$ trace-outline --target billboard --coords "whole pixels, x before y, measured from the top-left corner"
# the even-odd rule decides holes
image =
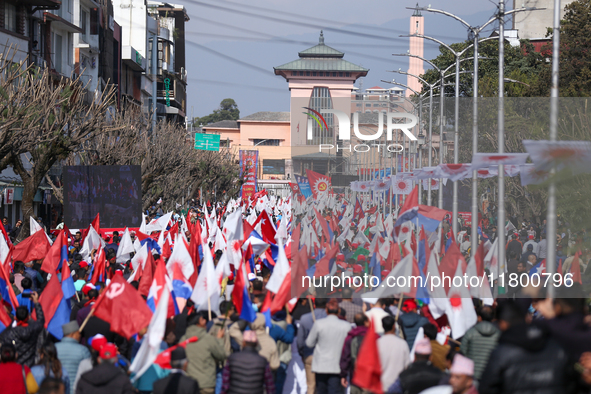
[[[100,213],[100,227],[105,228],[138,227],[141,223],[142,202],[141,185],[141,166],[65,166],[63,173],[64,207],[64,222],[68,227],[73,229],[86,228],[97,214]]]
[[[285,159],[263,159],[263,174],[278,175],[285,175]]]

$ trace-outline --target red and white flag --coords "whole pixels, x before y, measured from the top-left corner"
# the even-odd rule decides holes
[[[527,164],[520,166],[521,185],[524,186],[531,184],[536,185],[540,184],[547,180],[549,176],[549,171],[536,168],[534,164]]]
[[[385,191],[389,190],[391,183],[392,183],[390,178],[388,177],[381,180],[378,180],[374,181],[373,191]]]
[[[526,160],[529,155],[528,153],[474,153],[472,160],[472,169],[486,168],[493,165],[520,165],[525,164]]]
[[[452,280],[452,285],[448,293],[449,303],[446,311],[447,317],[451,327],[453,339],[461,338],[466,332],[466,331],[477,323],[477,317],[469,290],[463,283],[456,287],[457,281]],[[462,264],[458,262],[455,274],[455,277],[463,277]]]
[[[437,168],[437,178],[447,178],[451,180],[451,181],[455,181],[467,178],[471,176],[472,172],[471,164],[440,164]]]
[[[428,190],[429,184],[429,180],[431,184],[431,190],[438,190],[439,188],[439,181],[440,180],[431,178],[432,179],[424,179],[422,180],[423,184],[423,188],[424,190]]]
[[[578,172],[588,173],[591,169],[591,141],[553,141],[541,140],[537,141],[531,140],[524,140],[523,143],[525,149],[530,156],[537,170],[549,171],[553,164],[559,169],[566,167],[574,170]]]
[[[412,181],[408,179],[400,178],[397,176],[392,179],[392,193],[395,194],[400,194],[405,195],[409,194],[412,190]]]

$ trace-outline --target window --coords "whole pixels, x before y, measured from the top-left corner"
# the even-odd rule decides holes
[[[361,107],[363,105],[361,103],[357,103],[356,105],[357,107]]]
[[[304,75],[304,72],[303,71],[299,71],[299,75],[302,76]]]
[[[73,65],[73,42],[72,33],[68,32],[67,35],[67,56],[68,56],[67,60],[67,64],[71,66]]]
[[[80,15],[80,25],[82,32],[82,36],[85,40],[88,33],[88,17],[89,13],[82,9],[81,8]]]
[[[313,77],[317,76],[317,72],[312,72],[312,76],[315,76]]]
[[[54,66],[55,70],[61,73],[62,71],[62,36],[57,34],[54,34],[53,50],[54,54]]]
[[[277,139],[253,139],[253,145],[258,146],[280,146],[280,144],[281,140]]]
[[[326,126],[322,121],[320,127],[317,122],[312,122],[312,126],[313,136],[312,140],[307,140],[307,144],[312,145],[325,144],[334,142],[333,114],[322,114],[326,122]],[[329,89],[325,87],[314,87],[310,100],[309,108],[319,111],[322,109],[333,109],[332,100]]]
[[[334,77],[338,76],[337,75],[337,72],[333,72],[332,75]]]
[[[296,71],[292,71],[291,74],[293,76],[295,76],[297,72]]]
[[[310,76],[310,71],[306,71],[306,76]]]
[[[220,147],[229,147],[230,145],[230,140],[228,139],[221,139],[220,142]]]
[[[381,105],[378,103],[374,103],[373,105],[374,107],[378,107]]]
[[[13,32],[17,32],[17,21],[16,8],[15,4],[5,3],[4,16],[4,28]]]
[[[93,35],[98,35],[99,33],[99,10],[96,8],[94,8],[90,10],[90,34]]]
[[[285,175],[285,159],[263,159],[263,174],[278,175]]]
[[[324,76],[324,73],[323,72],[319,72],[319,76],[322,77]]]
[[[343,72],[339,72],[339,77],[343,77]]]
[[[346,77],[350,77],[350,73],[348,72],[346,72],[345,75]]]

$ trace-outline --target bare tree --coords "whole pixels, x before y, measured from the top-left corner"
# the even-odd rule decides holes
[[[79,79],[62,78],[58,79],[47,69],[27,68],[15,79],[12,88],[16,99],[8,103],[6,110],[7,119],[12,112],[21,117],[18,122],[13,123],[13,129],[21,132],[18,138],[13,135],[12,143],[15,148],[3,158],[21,178],[23,186],[22,206],[23,224],[18,240],[25,238],[29,233],[29,218],[33,213],[33,199],[42,180],[55,163],[66,158],[86,140],[100,134],[112,127],[106,116],[109,106],[114,104],[116,88],[110,84],[99,96],[89,100],[85,99],[86,89]],[[26,131],[27,136],[22,135]]]

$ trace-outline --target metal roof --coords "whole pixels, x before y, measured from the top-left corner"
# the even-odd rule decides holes
[[[203,126],[203,129],[221,128],[234,129],[238,129],[238,125],[237,121],[233,120],[224,120],[212,123]]]
[[[295,71],[343,71],[364,72],[366,73],[370,70],[354,64],[343,59],[344,53],[326,45],[325,46],[323,32],[321,31],[319,40],[319,44],[298,53],[300,58],[285,64],[273,68],[276,71],[284,70]]]
[[[251,121],[272,122],[290,122],[290,112],[279,112],[261,111],[247,116],[239,119],[238,122],[245,121]]]

